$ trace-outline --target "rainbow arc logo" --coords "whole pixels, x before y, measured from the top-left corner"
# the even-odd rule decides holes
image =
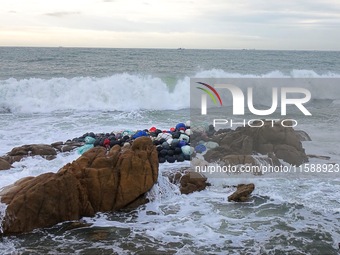
[[[215,88],[208,84],[201,82],[195,82],[202,85],[208,88],[208,89],[203,88],[199,87],[196,87],[196,88],[201,90],[208,94],[215,105],[216,103],[217,105],[217,101],[216,99],[217,98],[218,99],[221,106],[222,106],[222,102],[221,98],[219,94],[215,89]],[[215,98],[215,95],[217,97]]]
[[[202,94],[201,107],[201,111],[202,115],[206,115],[207,101],[207,96],[208,94],[214,104],[216,105],[218,104],[216,98],[217,98],[221,107],[223,104],[221,98],[219,94],[216,90],[215,88],[208,84],[201,82],[196,82],[196,83],[206,87],[207,88],[197,87],[196,88],[201,90],[205,92],[207,94]]]

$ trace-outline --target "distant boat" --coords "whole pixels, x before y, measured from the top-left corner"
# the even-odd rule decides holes
[[[184,48],[179,48],[176,50],[184,50]]]

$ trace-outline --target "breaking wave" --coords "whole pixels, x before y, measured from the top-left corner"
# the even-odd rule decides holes
[[[162,78],[149,75],[134,75],[126,73],[122,73],[100,78],[92,77],[58,78],[46,79],[32,78],[19,80],[12,78],[0,81],[0,113],[45,113],[57,111],[124,111],[147,110],[177,110],[190,107],[189,92],[190,77],[186,76],[176,80],[175,85],[168,84]],[[289,73],[284,73],[280,71],[275,71],[261,75],[232,73],[217,69],[211,69],[198,72],[192,77],[197,78],[287,78],[291,77],[298,78],[340,78],[340,74],[328,72],[329,73],[319,74],[311,70],[293,70]],[[322,87],[314,89],[314,94],[320,99],[326,99],[339,100],[340,88],[332,86],[332,88],[326,88]]]

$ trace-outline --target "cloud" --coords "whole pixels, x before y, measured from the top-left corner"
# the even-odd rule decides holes
[[[51,30],[55,28],[62,29],[54,32],[59,35],[64,30],[68,37],[74,33],[83,36],[84,31],[94,38],[100,35],[101,40],[79,39],[79,45],[85,45],[87,40],[91,41],[93,46],[105,46],[164,47],[173,47],[226,48],[293,48],[311,48],[340,49],[337,43],[340,39],[340,0],[293,0],[277,1],[255,0],[228,1],[222,0],[131,0],[127,1],[119,0],[60,0],[42,4],[25,4],[20,0],[13,0],[1,7],[6,10],[0,17],[0,30],[15,31],[22,29],[22,39],[17,42],[27,42],[26,29],[31,29],[35,31],[31,36],[35,38],[43,38],[47,32],[37,32],[34,28],[41,27]],[[20,20],[14,13],[20,14]],[[79,37],[75,36],[74,41]],[[38,1],[28,0],[34,2]]]
[[[79,12],[50,12],[52,13],[47,13],[44,15],[55,17],[61,18],[62,17],[73,15],[78,15],[81,13]]]

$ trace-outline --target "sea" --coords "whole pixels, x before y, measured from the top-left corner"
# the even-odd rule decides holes
[[[78,137],[88,132],[99,133],[126,130],[148,129],[153,126],[166,130],[190,119],[190,78],[340,78],[340,52],[324,51],[218,50],[178,49],[113,49],[57,47],[53,48],[0,47],[0,155],[7,153],[14,147],[26,144],[41,143],[49,144]],[[235,177],[207,175],[210,186],[206,190],[187,195],[181,195],[177,186],[172,184],[162,174],[189,166],[189,162],[161,164],[158,182],[148,194],[150,202],[130,212],[101,212],[91,218],[87,217],[80,220],[89,224],[81,228],[72,228],[70,222],[63,222],[50,228],[40,229],[22,235],[0,237],[0,254],[184,254],[339,254],[340,232],[340,175],[334,173],[331,178],[312,174],[296,175],[289,173],[270,176],[239,175]],[[306,153],[330,158],[311,158],[309,164],[331,164],[336,165],[340,163],[339,137],[340,111],[340,85],[314,87],[312,95],[313,117],[302,118],[297,128],[308,133],[313,141],[303,141]],[[29,157],[13,164],[13,168],[0,172],[0,189],[26,176],[35,176],[48,172],[56,172],[64,165],[78,158],[78,152],[60,153],[52,162],[39,157]],[[228,202],[227,197],[235,190],[233,186],[242,183],[255,183],[255,189],[249,201],[244,203]],[[6,206],[0,203],[0,220],[4,213]]]

